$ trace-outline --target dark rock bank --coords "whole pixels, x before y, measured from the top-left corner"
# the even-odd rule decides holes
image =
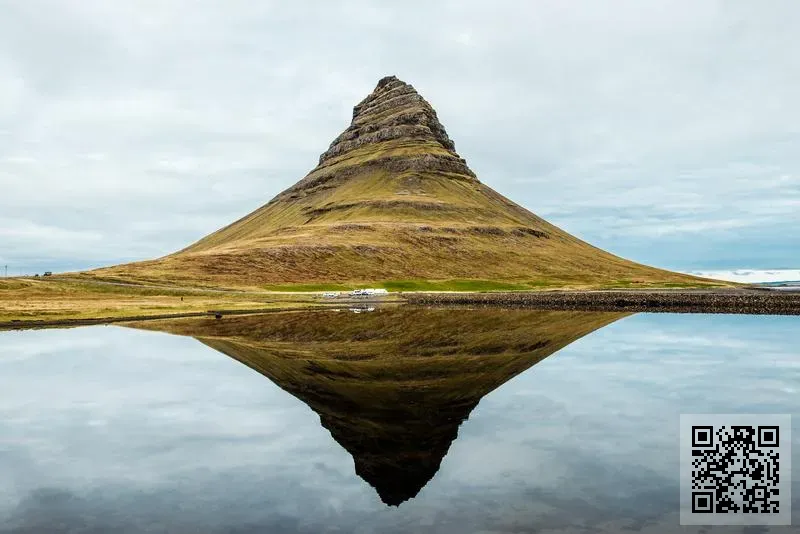
[[[800,315],[800,293],[779,293],[766,290],[746,289],[716,290],[695,290],[575,291],[556,291],[458,294],[450,293],[406,294],[405,298],[410,303],[420,305],[454,305],[516,307],[555,310],[614,311],[682,313],[710,313]]]

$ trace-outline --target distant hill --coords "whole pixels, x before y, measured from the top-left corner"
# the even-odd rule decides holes
[[[343,283],[424,280],[473,280],[514,282],[526,287],[664,284],[697,284],[701,279],[637,264],[586,244],[482,184],[459,155],[431,105],[411,86],[391,75],[380,80],[375,90],[354,108],[352,124],[334,140],[311,173],[255,211],[178,252],[162,258],[93,271],[95,275],[234,286],[261,286],[273,284]]]

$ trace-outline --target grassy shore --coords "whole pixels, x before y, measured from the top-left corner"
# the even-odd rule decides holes
[[[21,278],[0,280],[0,323],[15,321],[54,321],[145,316],[199,312],[218,309],[232,310],[282,308],[307,305],[313,302],[313,297],[309,295],[203,289],[180,287],[134,285],[101,281],[91,281],[61,277],[30,279]]]
[[[179,286],[164,280],[142,280],[113,277],[99,278],[82,274],[60,275],[44,278],[22,278],[0,279],[0,325],[14,322],[33,323],[52,323],[108,319],[147,317],[207,312],[211,310],[260,310],[309,306],[320,303],[319,293],[325,291],[347,291],[358,288],[375,287],[384,288],[393,293],[409,294],[431,292],[455,292],[465,294],[508,292],[526,293],[557,290],[630,289],[654,289],[672,287],[703,289],[718,289],[734,285],[722,282],[699,282],[692,284],[654,284],[646,281],[622,280],[603,285],[578,284],[566,285],[562,282],[548,279],[509,282],[474,279],[433,280],[389,280],[377,282],[276,284],[247,287]]]
[[[698,281],[694,283],[666,283],[659,284],[646,281],[632,280],[618,280],[604,284],[592,284],[586,283],[566,284],[562,281],[545,279],[515,282],[474,279],[453,279],[451,280],[386,280],[381,282],[344,284],[340,283],[326,284],[321,283],[311,284],[274,284],[262,286],[266,290],[285,292],[344,291],[354,289],[374,287],[384,288],[391,292],[484,292],[507,291],[526,291],[568,289],[572,290],[634,288],[712,288],[731,287],[726,282]]]

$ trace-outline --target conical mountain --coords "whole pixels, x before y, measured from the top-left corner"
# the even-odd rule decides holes
[[[413,497],[435,476],[461,425],[484,396],[527,369],[576,340],[627,315],[619,313],[564,312],[519,310],[453,310],[400,307],[368,313],[317,311],[280,312],[258,316],[226,317],[222,319],[184,319],[136,323],[130,326],[191,336],[253,369],[305,403],[319,415],[321,425],[330,431],[332,438],[352,455],[356,474],[372,486],[385,504],[397,505]]]
[[[693,283],[698,279],[636,264],[590,246],[507,199],[479,181],[458,153],[432,107],[412,86],[392,76],[381,79],[372,93],[355,107],[351,124],[320,157],[318,165],[304,178],[260,208],[181,251],[161,259],[109,268],[103,272],[143,279],[152,278],[240,286],[319,282],[374,282],[398,280],[471,280],[518,281],[536,286],[561,285],[594,285],[620,281],[651,283]]]

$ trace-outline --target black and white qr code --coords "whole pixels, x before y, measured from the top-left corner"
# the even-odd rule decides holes
[[[779,513],[780,501],[779,481],[781,476],[779,447],[780,429],[778,425],[740,426],[728,426],[692,425],[692,513]]]
[[[792,517],[788,508],[791,504],[790,443],[791,426],[789,416],[713,415],[681,416],[681,463],[682,469],[681,478],[682,524],[786,524],[786,517]],[[693,521],[684,523],[684,519],[689,516]]]

